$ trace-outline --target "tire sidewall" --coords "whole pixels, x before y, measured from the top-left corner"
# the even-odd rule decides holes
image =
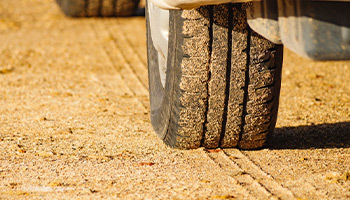
[[[161,139],[166,141],[170,146],[174,146],[176,142],[173,134],[168,134],[169,131],[177,133],[178,112],[179,102],[180,90],[179,86],[181,74],[181,70],[180,70],[182,54],[182,48],[183,38],[178,37],[181,33],[181,29],[183,22],[181,19],[181,11],[170,11],[169,18],[169,39],[168,46],[167,69],[167,75],[164,89],[161,82],[158,61],[158,55],[151,38],[151,34],[148,8],[146,8],[147,39],[148,66],[149,78],[150,105],[151,109],[151,122],[155,131]]]

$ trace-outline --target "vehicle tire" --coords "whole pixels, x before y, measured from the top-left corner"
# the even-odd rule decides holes
[[[189,149],[201,147],[210,148],[226,148],[237,147],[243,149],[252,149],[261,148],[265,143],[269,134],[273,132],[277,117],[281,79],[281,74],[283,55],[283,46],[274,44],[259,35],[248,27],[246,17],[246,11],[247,4],[224,4],[212,6],[204,6],[197,9],[178,11],[170,11],[167,66],[165,86],[161,84],[157,53],[152,41],[148,9],[146,9],[149,80],[150,87],[151,121],[155,131],[164,142],[174,148]]]
[[[138,5],[139,0],[56,0],[57,3],[66,15],[72,17],[108,17],[121,16],[119,17],[127,16],[131,16],[135,11]]]

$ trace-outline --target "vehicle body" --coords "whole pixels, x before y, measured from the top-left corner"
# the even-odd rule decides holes
[[[282,44],[300,55],[316,60],[345,60],[350,59],[350,0],[268,0],[177,0],[150,0],[157,6],[163,9],[184,9],[193,8],[205,5],[209,5],[225,3],[232,3],[251,2],[251,6],[247,10],[248,24],[252,29],[271,41],[278,44]]]

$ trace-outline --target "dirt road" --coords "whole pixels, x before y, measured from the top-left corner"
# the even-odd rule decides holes
[[[168,148],[155,136],[149,121],[149,104],[146,62],[145,29],[145,17],[113,19],[68,19],[62,15],[53,0],[0,0],[0,199],[286,199],[350,199],[350,62],[313,62],[302,58],[286,50],[279,117],[275,133],[265,149],[254,151],[240,151],[233,149],[208,151],[204,149],[181,151]]]

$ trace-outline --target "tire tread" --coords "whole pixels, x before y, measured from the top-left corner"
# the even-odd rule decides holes
[[[165,108],[167,115],[160,115],[152,118],[152,123],[156,130],[166,130],[158,132],[159,136],[170,146],[183,149],[191,149],[200,147],[211,148],[227,148],[238,147],[244,149],[255,149],[263,146],[269,134],[273,132],[277,117],[282,61],[283,47],[269,42],[250,29],[247,23],[245,10],[248,4],[226,4],[211,6],[203,6],[197,9],[178,11],[171,11],[170,33],[169,42],[171,53],[168,59],[172,59],[169,74],[167,71],[167,83],[170,75],[168,88],[173,88],[173,92],[169,92],[170,98],[169,109]],[[165,116],[169,116],[169,121],[159,123]],[[156,83],[150,80],[151,85]]]

